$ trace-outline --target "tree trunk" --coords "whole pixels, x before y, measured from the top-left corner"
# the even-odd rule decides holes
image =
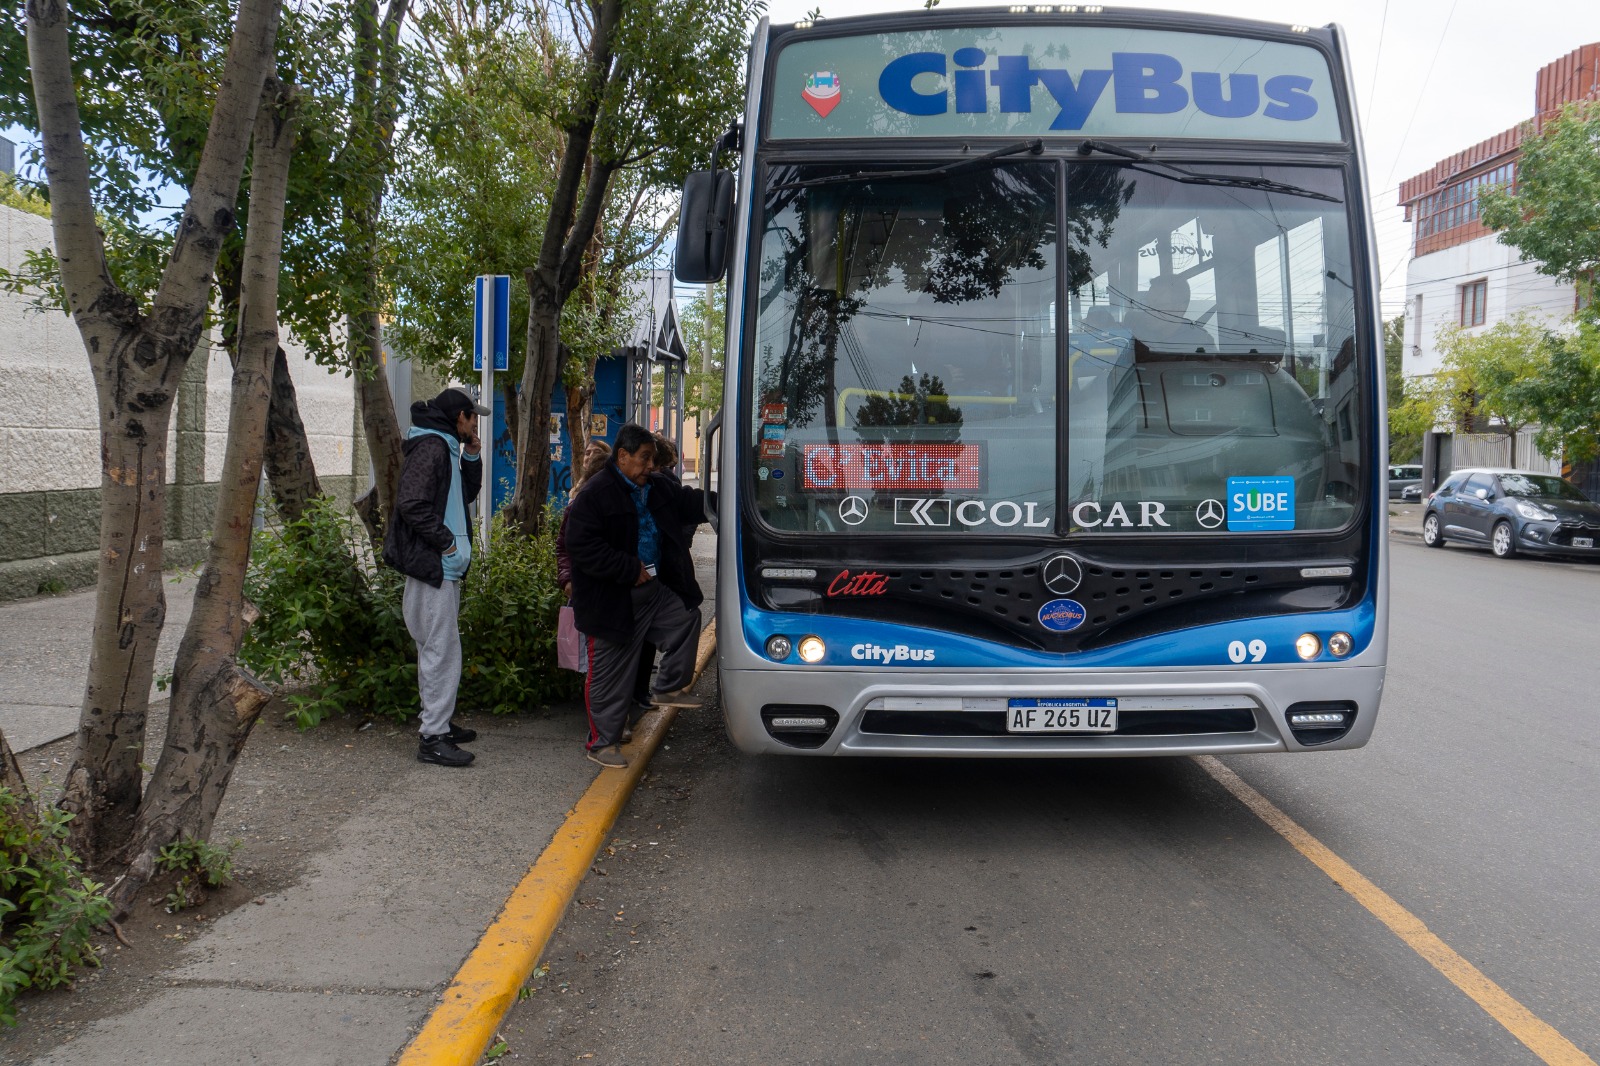
[[[393,161],[392,138],[396,123],[401,87],[399,36],[411,0],[392,0],[380,18],[378,0],[363,0],[358,9],[354,32],[358,42],[353,84],[351,142],[362,165],[368,168],[364,181],[347,201],[346,214],[354,235],[352,261],[359,264],[355,311],[348,320],[351,363],[360,397],[363,428],[374,473],[374,487],[354,503],[381,555],[381,531],[397,493],[402,454],[397,415],[385,372],[381,324],[381,286],[377,233],[387,178]]]
[[[145,728],[155,652],[166,612],[163,589],[166,441],[172,405],[186,362],[198,342],[222,239],[231,228],[250,132],[275,43],[279,12],[277,0],[242,0],[200,160],[170,256],[148,315],[111,279],[92,196],[91,176],[78,109],[65,5],[61,0],[28,0],[27,21],[29,58],[52,206],[52,229],[67,304],[82,337],[96,384],[100,420],[102,471],[100,556],[89,670],[74,762],[68,771],[60,806],[73,814],[72,845],[90,863],[102,862],[131,829],[139,801]]]
[[[298,408],[297,393],[288,369],[285,350],[277,345],[271,374],[271,399],[267,422],[264,462],[271,490],[280,515],[285,522],[295,521],[302,517],[308,504],[323,494],[303,422]]]
[[[622,0],[601,0],[594,8],[593,29],[585,65],[583,93],[578,113],[566,129],[567,138],[558,167],[537,265],[524,271],[530,293],[525,365],[519,402],[516,486],[508,517],[527,534],[536,534],[542,524],[549,482],[550,456],[547,444],[552,390],[564,370],[567,352],[559,342],[559,319],[564,304],[579,283],[584,258],[599,222],[608,185],[619,163],[588,157],[612,72],[616,34],[622,17]]]
[[[251,198],[229,428],[210,549],[176,661],[165,743],[131,837],[116,856],[126,871],[113,888],[113,900],[123,912],[152,874],[159,849],[183,837],[207,839],[240,751],[271,691],[237,666],[236,655],[254,611],[243,598],[256,499],[263,465],[275,362],[281,357],[276,314],[285,195],[294,141],[294,94],[269,78],[255,124]]]
[[[90,864],[98,864],[125,838],[132,827],[142,791],[144,738],[156,650],[165,619],[164,554],[166,439],[175,381],[170,389],[155,383],[137,392],[149,402],[133,413],[115,403],[124,381],[139,378],[125,365],[109,376],[115,380],[101,387],[102,461],[100,561],[87,684],[73,763],[67,774],[60,806],[73,814],[72,845]],[[181,368],[182,363],[169,355],[166,364]]]
[[[530,290],[530,306],[523,385],[519,399],[516,484],[508,518],[528,535],[537,535],[542,522],[550,475],[551,458],[547,443],[552,411],[552,390],[564,371],[567,349],[558,343],[557,331],[561,302],[554,286],[540,281],[537,270],[529,269],[525,273]]]
[[[276,509],[285,523],[300,519],[311,500],[323,495],[298,405],[297,391],[288,370],[286,353],[281,346],[277,350],[273,369],[271,406],[268,417],[265,469]],[[237,366],[238,350],[237,326],[244,263],[240,260],[230,264],[219,279],[221,315],[226,318],[231,315],[235,328],[225,329],[222,343],[228,350],[231,365]]]
[[[569,433],[573,453],[571,457],[572,483],[576,484],[582,472],[583,457],[590,437],[594,398],[596,393],[595,378],[597,360],[589,360],[586,365],[584,383],[577,387],[568,389]]]
[[[381,321],[377,311],[373,310],[352,321],[352,336],[355,346],[352,357],[360,394],[362,419],[374,475],[375,500],[377,504],[376,523],[379,529],[391,513],[397,491],[402,458],[402,443],[397,414],[385,371],[382,347]],[[376,272],[374,268],[368,290],[376,301],[378,289]]]
[[[30,821],[35,817],[30,791],[14,754],[6,740],[3,731],[0,729],[0,786],[10,791],[17,802],[20,810]]]

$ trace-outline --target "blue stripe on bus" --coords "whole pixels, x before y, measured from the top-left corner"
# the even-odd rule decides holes
[[[1376,626],[1376,573],[1370,574],[1366,595],[1358,605],[1344,610],[1248,618],[1168,631],[1088,651],[1068,653],[1039,651],[936,629],[891,622],[817,614],[767,611],[752,605],[741,566],[736,570],[744,636],[750,649],[766,660],[765,643],[773,635],[785,635],[795,646],[804,635],[815,635],[824,641],[827,652],[819,664],[802,664],[795,649],[784,662],[791,665],[909,668],[1081,668],[1126,669],[1158,667],[1239,667],[1305,664],[1294,648],[1301,633],[1317,634],[1323,646],[1314,663],[1342,663],[1360,655],[1371,644]],[[1351,634],[1353,647],[1349,655],[1336,659],[1326,650],[1327,637],[1336,631]],[[1369,522],[1373,554],[1384,550],[1383,510],[1376,508]],[[1229,654],[1236,641],[1246,651],[1242,663]],[[1267,647],[1258,661],[1250,644],[1260,639]],[[743,518],[736,513],[730,524],[736,537]]]
[[[935,629],[888,622],[824,615],[770,612],[745,604],[742,625],[751,649],[765,658],[764,645],[770,636],[783,634],[796,644],[805,635],[819,636],[827,647],[822,666],[965,668],[1133,668],[1221,666],[1241,668],[1304,663],[1295,650],[1296,639],[1305,632],[1315,633],[1325,646],[1314,662],[1337,662],[1325,649],[1328,635],[1342,631],[1352,635],[1354,648],[1344,661],[1358,654],[1371,643],[1377,615],[1370,599],[1352,609],[1248,619],[1175,630],[1088,651],[1065,653],[1037,651]],[[1243,662],[1230,656],[1230,645],[1243,645]],[[1256,640],[1266,645],[1259,661],[1251,644]],[[786,662],[802,665],[793,651]]]

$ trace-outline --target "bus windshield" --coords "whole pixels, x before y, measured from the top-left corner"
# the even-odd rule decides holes
[[[1032,536],[1338,529],[1352,520],[1362,484],[1363,391],[1357,365],[1355,296],[1342,172],[1337,168],[1235,165],[1185,168],[1222,181],[1199,184],[1143,166],[999,160],[985,169],[804,184],[861,170],[860,166],[789,165],[768,167],[754,291],[756,314],[751,420],[758,514],[771,529],[797,531]]]

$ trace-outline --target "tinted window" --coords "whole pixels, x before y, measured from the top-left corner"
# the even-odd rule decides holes
[[[840,167],[774,167],[770,173],[760,253],[751,448],[755,455],[757,505],[772,527],[841,533],[910,532],[947,536],[969,531],[1006,535],[1052,534],[1056,516],[1056,166],[1025,163],[927,180],[858,180],[796,188],[794,182],[840,175]]]
[[[1503,492],[1509,496],[1525,498],[1551,498],[1576,502],[1587,502],[1587,497],[1579,490],[1563,479],[1553,475],[1519,474],[1502,474],[1498,479]]]
[[[753,298],[756,311],[748,435],[758,512],[771,528],[857,534],[1052,536],[1060,528],[1083,535],[1333,529],[1348,523],[1361,496],[1364,397],[1342,176],[1336,168],[1215,167],[1216,176],[1266,183],[1268,190],[1190,184],[1123,166],[1010,163],[961,173],[875,177],[856,166],[784,165],[769,168]]]
[[[1350,520],[1361,482],[1362,388],[1355,342],[1356,315],[1346,215],[1341,203],[1305,195],[1186,184],[1149,171],[1109,166],[1071,167],[1065,196],[1070,210],[1064,270],[1069,274],[1067,383],[1069,515],[1073,532],[1113,534],[1134,526],[1171,531],[1218,529],[1202,516],[1225,500],[1231,515],[1255,497],[1293,507],[1282,529],[1335,529]],[[1282,167],[1213,167],[1207,173],[1286,183],[1339,200],[1343,191],[1338,171]]]
[[[1492,490],[1492,476],[1485,473],[1471,475],[1460,491],[1467,495],[1475,495],[1478,490]]]

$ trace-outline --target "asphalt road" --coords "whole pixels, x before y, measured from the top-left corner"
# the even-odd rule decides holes
[[[1190,759],[1031,762],[756,759],[732,752],[711,712],[682,719],[558,932],[542,971],[502,1027],[509,1060],[557,1063],[1185,1063],[1538,1063],[1540,1059]],[[1600,568],[1493,557],[1393,538],[1393,631],[1388,689],[1375,741],[1359,752],[1226,758],[1225,764],[1393,898],[1504,991],[1589,1056],[1600,1057],[1600,751],[1594,727],[1600,665],[1593,651]]]

